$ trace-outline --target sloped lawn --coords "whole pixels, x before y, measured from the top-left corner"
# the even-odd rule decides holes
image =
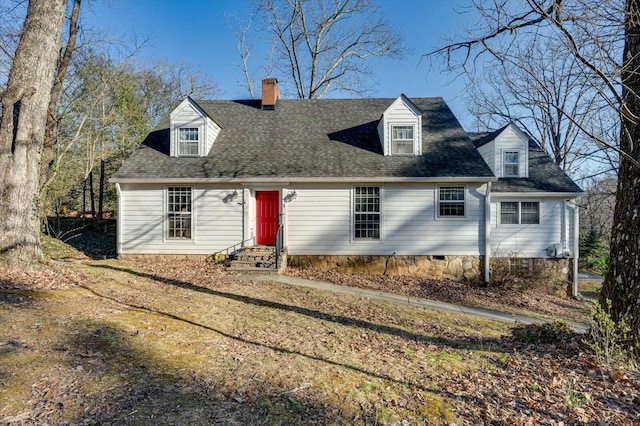
[[[275,424],[583,424],[601,421],[611,424],[633,424],[640,421],[638,380],[631,375],[613,376],[598,369],[591,357],[580,352],[576,337],[559,331],[551,343],[515,343],[507,324],[272,283],[240,281],[204,261],[155,258],[137,261],[95,260],[57,264],[40,273],[0,270],[0,295],[0,424]]]

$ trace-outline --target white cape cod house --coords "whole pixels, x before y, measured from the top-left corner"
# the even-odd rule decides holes
[[[117,254],[193,254],[235,253],[242,247],[279,245],[285,249],[289,263],[347,270],[366,268],[370,271],[489,281],[494,262],[501,259],[508,268],[532,272],[552,269],[570,277],[569,263],[576,265],[578,212],[575,200],[582,190],[525,134],[512,124],[490,134],[467,134],[441,98],[351,99],[313,100],[280,100],[276,79],[264,79],[262,100],[228,101],[197,101],[187,98],[171,111],[111,179],[118,191]]]

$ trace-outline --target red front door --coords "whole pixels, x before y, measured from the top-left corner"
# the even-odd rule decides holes
[[[279,223],[279,191],[256,191],[256,244],[275,245],[276,235]]]

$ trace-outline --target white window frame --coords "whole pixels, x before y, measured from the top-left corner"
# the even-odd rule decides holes
[[[415,155],[416,149],[416,125],[409,123],[390,123],[390,145],[391,155]],[[411,128],[412,135],[412,139],[398,139],[394,138],[394,130],[401,127],[404,128]],[[402,146],[409,145],[409,141],[411,148],[411,152],[396,152],[396,144],[401,142]]]
[[[507,177],[511,178],[516,177],[520,177],[520,171],[522,154],[520,150],[512,150],[506,149],[502,151],[502,165],[503,177]],[[508,154],[517,154],[517,163],[511,162],[507,163],[506,158]],[[516,166],[516,174],[507,174],[506,169],[507,171],[507,166]]]
[[[521,225],[540,225],[541,221],[541,201],[520,201],[506,200],[499,202],[499,221],[500,225],[506,226]],[[517,223],[504,223],[502,219],[503,203],[513,203],[517,205]],[[522,206],[523,203],[529,203],[537,205],[537,222],[523,223],[522,220],[523,211]]]
[[[467,207],[466,203],[467,199],[467,189],[466,185],[449,184],[449,185],[437,185],[436,204],[436,217],[439,219],[466,219]],[[442,200],[441,197],[442,191],[451,188],[462,189],[463,199],[461,200]],[[444,203],[454,205],[462,205],[463,211],[463,215],[455,215],[441,214],[441,205]]]
[[[195,157],[199,156],[201,139],[201,129],[197,126],[193,127],[181,126],[176,129],[176,141],[177,139],[176,147],[177,157]],[[186,146],[192,149],[195,145],[195,153],[189,152],[183,153],[182,146]],[[195,132],[195,139],[190,138],[193,134]],[[186,134],[190,137],[186,138],[183,138],[184,134]]]
[[[169,186],[166,188],[165,213],[166,223],[165,240],[172,241],[194,241],[194,206],[193,187],[189,186]],[[185,226],[178,229],[183,229],[183,236],[170,235],[177,230],[172,230],[172,218],[176,218],[180,220],[180,222],[188,218],[189,222],[188,234],[184,236],[184,231],[187,230]],[[183,210],[184,206],[180,207],[183,203],[179,200],[175,203],[175,197],[172,203],[172,190],[184,191],[184,194],[189,193],[189,210],[187,211]],[[180,210],[175,210],[177,206]]]
[[[352,187],[351,220],[352,225],[351,234],[351,241],[357,243],[380,243],[383,239],[383,190],[382,186],[374,185],[355,185]],[[378,188],[378,212],[359,211],[361,212],[356,211],[357,198],[357,188]],[[356,237],[356,214],[378,215],[378,237]]]

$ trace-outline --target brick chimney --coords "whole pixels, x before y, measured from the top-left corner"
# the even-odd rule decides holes
[[[274,110],[277,99],[280,98],[280,95],[278,87],[278,82],[276,78],[268,78],[262,80],[262,110]]]

